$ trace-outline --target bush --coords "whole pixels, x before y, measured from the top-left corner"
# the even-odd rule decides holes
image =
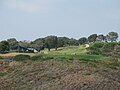
[[[119,46],[120,45],[116,42],[98,42],[93,44],[88,48],[89,53],[88,51],[88,54],[91,54],[101,55],[110,56],[114,56],[114,54],[115,54],[118,53],[116,54],[120,53],[120,51],[117,49],[119,48],[115,46]],[[116,47],[116,49],[114,48]],[[118,52],[116,52],[117,50]]]
[[[30,56],[28,55],[24,55],[20,54],[22,55],[16,55],[13,59],[13,60],[18,61],[30,60]]]
[[[74,60],[74,58],[69,58],[69,60]]]
[[[55,59],[53,58],[55,57],[50,56],[45,56],[40,59],[45,60]]]
[[[39,56],[33,56],[32,55],[31,60],[39,60],[44,56],[40,55],[37,55]]]
[[[103,49],[103,51],[109,52],[114,50],[114,47],[118,44],[116,43],[113,42],[109,43],[105,43],[102,49]]]
[[[95,45],[92,46],[88,48],[89,54],[93,54],[97,55],[101,54],[101,50],[99,48],[95,47],[93,46]]]
[[[104,42],[96,42],[98,43],[94,43],[93,46],[94,47],[98,48],[102,48],[104,46]]]
[[[105,43],[102,49],[101,49],[103,53],[101,54],[108,56],[113,55],[114,54],[115,46],[118,44],[114,42],[108,42],[110,43]]]

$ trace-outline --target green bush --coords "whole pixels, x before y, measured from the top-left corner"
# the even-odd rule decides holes
[[[102,48],[104,46],[104,42],[96,42],[98,43],[94,43],[93,46],[94,47],[98,48]]]
[[[113,56],[115,48],[115,46],[118,44],[115,42],[108,42],[110,43],[105,43],[102,49],[100,50],[102,50],[102,54],[108,56],[112,55]]]
[[[116,43],[113,42],[109,43],[105,43],[102,49],[104,50],[102,51],[108,52],[113,51],[115,46],[118,44]]]
[[[17,55],[13,58],[15,61],[19,61],[30,60],[30,56],[28,55],[24,55],[20,54],[22,55]]]
[[[116,42],[96,42],[98,43],[93,43],[88,49],[88,54],[102,55],[109,56],[113,56],[117,53],[117,54],[120,53],[120,51],[118,49],[119,48],[115,46],[118,46],[120,45]],[[115,47],[117,48],[116,50]],[[119,52],[117,52],[118,50]]]
[[[89,54],[93,54],[97,55],[101,54],[101,50],[93,45],[94,46],[92,46],[88,48]]]
[[[44,56],[40,55],[37,55],[39,56],[33,56],[32,55],[31,60],[39,60]]]
[[[53,58],[55,57],[50,56],[45,56],[40,59],[45,60],[55,59]]]
[[[69,58],[69,60],[74,60],[74,58]]]

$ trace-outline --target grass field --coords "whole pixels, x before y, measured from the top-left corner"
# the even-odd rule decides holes
[[[58,48],[57,52],[55,49],[51,49],[51,51],[48,51],[47,49],[40,51],[46,54],[83,54],[87,53],[87,51],[84,45],[80,46],[70,46]]]
[[[112,57],[107,57],[100,55],[89,55],[87,54],[87,50],[85,46],[84,45],[80,46],[70,46],[59,48],[58,48],[57,52],[55,49],[51,49],[51,51],[49,51],[46,49],[40,52],[45,54],[44,55],[44,56],[56,59],[72,59],[70,60],[74,59],[87,60],[85,61],[90,60],[105,60],[112,59]]]

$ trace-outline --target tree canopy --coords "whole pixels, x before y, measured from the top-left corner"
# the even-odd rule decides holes
[[[45,39],[45,44],[47,49],[48,47],[49,52],[51,48],[55,48],[57,51],[57,44],[58,40],[57,42],[57,36],[47,36]]]
[[[63,37],[51,36],[53,35],[42,38],[35,39],[34,41],[25,41],[27,40],[22,41],[18,41],[14,38],[7,39],[7,41],[1,41],[0,44],[0,52],[11,51],[11,50],[16,51],[14,50],[18,49],[19,46],[26,48],[33,48],[37,50],[38,51],[40,51],[44,49],[44,48],[48,48],[49,52],[51,50],[49,49],[55,48],[56,51],[58,47],[71,46],[76,46],[85,44],[89,43],[102,42],[116,42],[119,36],[117,32],[110,32],[106,35],[100,34],[101,35],[93,34],[92,34],[87,37],[82,37],[78,39],[79,40],[73,38]]]
[[[1,41],[0,44],[0,52],[2,52],[2,53],[9,50],[9,43],[6,41]]]
[[[80,45],[82,45],[88,43],[88,39],[85,37],[83,37],[78,40]]]
[[[91,43],[92,42],[96,42],[97,36],[97,34],[93,34],[88,37],[88,41]]]
[[[113,42],[117,40],[119,36],[117,32],[109,32],[107,35],[107,40]]]

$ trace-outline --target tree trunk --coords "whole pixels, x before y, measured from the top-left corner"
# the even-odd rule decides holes
[[[48,48],[48,51],[50,51],[50,48]]]
[[[55,47],[56,52],[57,51],[57,47]]]

